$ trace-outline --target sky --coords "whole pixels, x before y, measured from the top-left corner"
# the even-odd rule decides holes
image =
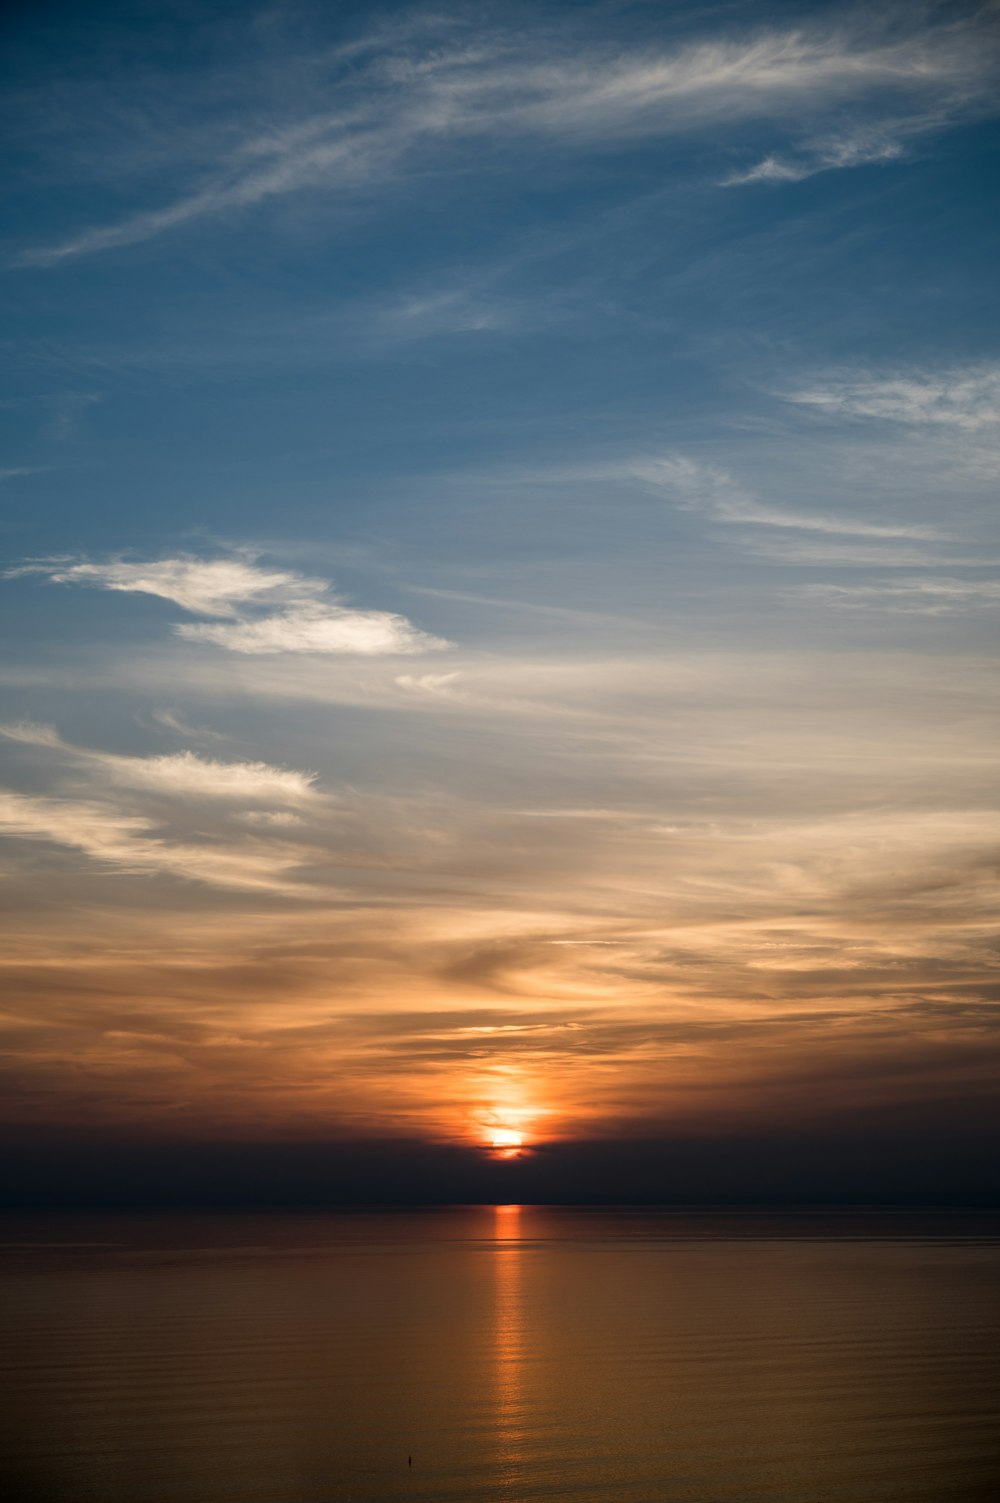
[[[799,1195],[823,1180],[810,1141],[845,1194],[871,1154],[910,1192],[943,1188],[997,1130],[998,866],[996,643],[1000,601],[997,144],[1000,16],[996,3],[817,5],[751,0],[437,5],[152,3],[41,4],[4,10],[1,469],[5,641],[0,728],[4,925],[0,1137],[50,1157],[157,1144],[210,1155],[266,1143],[273,1185],[320,1144],[354,1165],[353,1195],[439,1155],[531,1177],[549,1199],[614,1183],[631,1143],[646,1195],[696,1192],[709,1161],[749,1191],[783,1158]]]

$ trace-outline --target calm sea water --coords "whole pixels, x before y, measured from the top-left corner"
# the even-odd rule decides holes
[[[939,1503],[993,1503],[1000,1498],[1000,1251],[995,1226],[943,1217],[769,1217],[664,1212],[470,1208],[432,1211],[230,1216],[9,1218],[0,1224],[0,1475],[9,1499],[57,1503],[511,1503],[553,1499],[598,1503]]]

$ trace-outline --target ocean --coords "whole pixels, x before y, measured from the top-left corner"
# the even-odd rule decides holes
[[[257,1214],[93,1214],[9,1216],[0,1221],[0,1481],[8,1503],[527,1503],[991,1503],[1000,1498],[1000,1238],[996,1221],[967,1216],[860,1212],[775,1214],[634,1209],[472,1207]]]

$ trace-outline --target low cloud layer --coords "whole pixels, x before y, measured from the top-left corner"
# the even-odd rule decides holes
[[[130,1117],[123,1091],[142,1090],[142,1119],[169,1128],[193,1093],[201,1131],[238,1134],[241,1122],[308,1134],[324,1128],[477,1142],[497,1120],[541,1136],[627,1133],[652,1122],[672,1127],[800,1122],[821,1090],[823,1113],[907,1111],[974,1089],[996,1047],[990,1027],[1000,825],[990,807],[996,731],[983,666],[927,668],[895,658],[866,664],[753,657],[595,664],[468,666],[463,695],[406,699],[409,788],[369,775],[365,789],[260,763],[227,764],[188,755],[129,757],[88,752],[32,725],[7,732],[30,754],[52,758],[46,794],[7,794],[0,811],[26,901],[37,888],[89,892],[86,913],[70,904],[53,930],[43,909],[12,926],[3,960],[19,998],[11,1014],[31,1091],[60,1096],[61,1060],[70,1056],[93,1123]],[[451,716],[447,745],[468,748],[449,788],[426,785],[439,753],[436,716]],[[514,684],[521,694],[517,721],[509,709]]]

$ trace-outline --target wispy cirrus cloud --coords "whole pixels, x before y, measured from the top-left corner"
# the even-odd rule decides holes
[[[78,851],[115,870],[153,875],[164,874],[230,889],[309,895],[311,888],[292,880],[291,873],[309,858],[309,850],[251,838],[241,842],[196,844],[162,837],[155,819],[118,809],[103,802],[32,795],[0,790],[0,835],[28,840],[39,840]]]
[[[215,742],[220,742],[228,739],[225,735],[207,726],[189,724],[176,710],[169,708],[163,708],[152,711],[150,719],[162,730],[189,740]]]
[[[45,466],[8,466],[0,468],[0,483],[15,479],[21,478],[44,472]]]
[[[862,371],[837,374],[783,394],[786,401],[837,417],[856,418],[918,426],[948,427],[968,432],[979,432],[1000,426],[1000,364],[993,361],[935,370],[918,369],[885,373]]]
[[[1000,581],[936,576],[883,579],[867,583],[827,583],[803,587],[799,594],[823,604],[844,609],[885,611],[891,613],[933,616],[952,615],[972,611],[1000,609]]]
[[[856,511],[835,511],[814,503],[811,484],[805,486],[798,506],[771,501],[729,468],[677,450],[650,450],[614,458],[598,457],[580,464],[541,466],[501,473],[492,481],[502,486],[523,484],[608,490],[609,485],[653,496],[678,509],[694,514],[717,527],[730,529],[743,546],[771,549],[823,547],[826,538],[832,547],[869,549],[867,557],[877,560],[891,543],[913,545],[906,552],[907,561],[920,563],[923,545],[953,543],[959,534],[935,523],[899,514],[898,500],[884,513],[872,515],[874,497],[862,490],[849,499],[859,505]]]
[[[227,762],[201,757],[190,751],[145,757],[126,755],[95,750],[64,741],[53,727],[29,722],[0,725],[0,736],[10,741],[49,748],[115,784],[173,796],[242,801],[267,801],[298,804],[317,799],[316,774],[272,766],[260,761]]]
[[[939,528],[914,522],[881,522],[858,516],[835,515],[820,511],[791,511],[765,503],[723,468],[694,460],[684,455],[671,454],[634,460],[624,467],[625,473],[645,486],[667,495],[677,503],[701,513],[718,522],[742,526],[878,539],[939,540],[947,535]]]
[[[769,154],[747,169],[732,173],[721,181],[720,186],[727,187],[798,182],[822,172],[897,161],[907,153],[901,136],[916,134],[917,129],[928,130],[932,128],[931,122],[922,122],[907,132],[897,126],[895,136],[883,128],[852,133],[805,145],[793,155]]]
[[[255,127],[253,107],[228,122],[215,163],[202,164],[198,181],[166,203],[21,251],[20,265],[46,266],[153,239],[169,231],[307,189],[327,193],[384,190],[413,160],[488,141],[498,147],[539,140],[564,147],[608,150],[617,142],[767,121],[796,135],[829,112],[861,111],[862,120],[801,154],[798,166],[776,155],[726,182],[768,180],[893,156],[899,144],[879,121],[902,118],[910,135],[994,108],[995,59],[986,11],[940,24],[891,29],[868,22],[762,29],[752,34],[689,40],[668,48],[651,44],[626,50],[546,24],[524,33],[485,28],[454,35],[434,17],[427,34],[382,32],[346,57],[340,49],[330,54],[322,93],[338,102]],[[176,128],[188,152],[195,122],[182,117]]]
[[[340,603],[326,581],[286,570],[259,567],[253,555],[208,560],[180,556],[143,563],[115,559],[101,563],[60,560],[33,562],[8,571],[8,577],[39,575],[54,583],[89,586],[117,592],[148,594],[174,602],[190,614],[223,619],[174,625],[175,634],[191,641],[206,642],[239,653],[255,655],[290,653],[374,655],[408,655],[443,648],[446,642],[420,630],[400,614],[374,610],[360,610]]]
[[[315,819],[331,802],[315,788],[315,774],[254,761],[218,761],[184,751],[177,754],[144,756],[108,752],[68,742],[52,726],[31,722],[0,724],[0,738],[47,751],[71,772],[57,777],[54,791],[40,796],[12,790],[0,790],[0,834],[20,840],[41,840],[81,852],[113,870],[169,875],[224,888],[307,894],[315,890],[294,879],[294,869],[317,857],[316,849],[290,844],[272,834],[302,825],[305,811]],[[257,828],[260,834],[233,836],[234,821]],[[191,814],[195,814],[197,837],[192,839]],[[86,797],[79,797],[81,780],[86,784]],[[35,776],[42,770],[35,758]]]

